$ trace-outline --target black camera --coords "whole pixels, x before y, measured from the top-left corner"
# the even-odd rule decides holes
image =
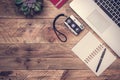
[[[80,34],[80,33],[84,28],[84,26],[72,15],[66,19],[64,23],[65,23],[65,24],[70,30],[72,32],[76,35]]]

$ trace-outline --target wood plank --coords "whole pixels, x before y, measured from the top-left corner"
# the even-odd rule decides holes
[[[25,69],[29,70],[33,70],[44,69],[42,70],[48,69],[46,70],[50,69],[54,69],[52,70],[59,69],[88,69],[86,65],[84,65],[84,63],[77,58],[26,58],[28,57],[24,58],[19,57],[13,58],[8,58],[10,57],[4,58],[5,57],[1,58],[0,59],[0,70],[27,70]]]
[[[51,43],[56,42],[60,42],[56,36],[52,28],[52,23],[53,19],[26,19],[28,20],[24,19],[0,19],[0,43],[40,43],[47,42]],[[64,33],[67,37],[68,38],[68,42],[76,42],[80,40],[88,31],[89,29],[86,24],[81,21],[84,24],[86,28],[79,36],[74,36],[65,26],[63,22],[64,22],[64,19],[60,19],[56,24],[56,25],[60,31]]]
[[[97,77],[94,73],[89,70],[36,70],[38,71],[34,70],[28,70],[30,71],[26,70],[14,70],[12,71],[0,71],[0,79],[5,80],[118,80],[120,78],[119,74],[120,76],[120,71],[118,70],[119,71],[115,70],[117,71],[113,70],[107,70],[101,75],[99,76],[101,77]],[[6,73],[8,75],[3,76],[3,74],[2,75],[1,77],[1,73],[5,73],[4,74]]]
[[[43,43],[39,44],[41,43],[37,44],[38,43],[34,44],[35,43],[31,44],[0,44],[0,57],[33,57],[48,58],[58,58],[62,57],[66,58],[64,57],[69,58],[73,58],[75,56],[69,48],[73,45],[68,45],[62,44],[64,45],[60,44],[55,44]]]
[[[89,70],[68,70],[68,71],[64,76],[62,80],[116,80],[120,78],[119,73],[120,75],[120,72],[118,71],[113,72],[115,71],[113,70],[105,70],[107,71],[103,72],[102,76],[101,74],[100,77],[97,77],[94,73]]]
[[[28,58],[30,57],[23,58],[19,57],[13,58],[6,57],[8,58],[1,57],[0,60],[0,70],[27,70],[25,69],[30,70],[32,70],[45,69],[43,70],[48,69],[54,69],[52,70],[59,69],[80,69],[85,70],[83,69],[88,69],[88,68],[80,59],[76,58],[35,58],[37,57],[33,58]],[[109,69],[113,69],[118,70],[120,69],[119,59],[115,61],[109,68]]]
[[[0,44],[0,57],[31,57],[35,58],[33,57],[46,58],[72,58],[76,56],[71,50],[71,49],[73,45],[71,44],[66,44],[60,43],[62,44],[58,43],[60,44],[56,43],[53,44],[49,43],[34,43],[28,44],[20,43],[22,44],[18,43],[20,44]]]

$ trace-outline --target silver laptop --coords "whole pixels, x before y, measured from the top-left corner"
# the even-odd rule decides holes
[[[110,46],[108,47],[111,47],[116,54],[120,57],[120,0],[74,0],[70,3],[70,7],[85,21],[99,36]]]

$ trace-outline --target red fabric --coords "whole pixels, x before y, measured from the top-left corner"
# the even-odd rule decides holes
[[[64,2],[65,4],[67,0],[50,0],[57,8],[61,8],[64,4]]]

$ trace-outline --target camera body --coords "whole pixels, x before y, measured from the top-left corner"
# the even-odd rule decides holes
[[[80,33],[84,28],[84,26],[72,15],[66,19],[64,23],[65,23],[65,25],[69,28],[67,29],[71,29],[69,30],[74,33],[76,35],[80,34]]]

